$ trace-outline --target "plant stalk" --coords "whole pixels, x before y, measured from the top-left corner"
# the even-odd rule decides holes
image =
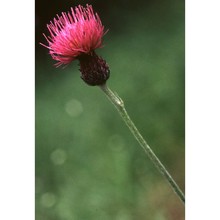
[[[130,118],[125,108],[123,100],[116,94],[112,92],[106,84],[104,84],[100,86],[100,87],[112,103],[115,106],[123,120],[130,130],[131,132],[144,150],[145,152],[159,171],[166,179],[169,183],[172,188],[182,202],[185,204],[185,197],[183,193],[177,184],[164,166],[158,158],[154,153],[150,147],[140,133]]]

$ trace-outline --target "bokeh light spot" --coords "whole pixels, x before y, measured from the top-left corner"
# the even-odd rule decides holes
[[[61,165],[66,161],[67,157],[67,155],[65,151],[61,149],[57,149],[51,153],[50,157],[52,162],[56,165]]]
[[[54,205],[56,202],[56,198],[54,194],[48,192],[46,193],[41,196],[41,200],[40,201],[42,206],[47,207],[45,208],[49,208],[53,206],[54,206]]]
[[[81,102],[79,102],[79,101],[75,99],[72,99],[68,101],[65,106],[65,110],[68,115],[72,117],[77,117],[81,115],[83,111],[83,108]]]

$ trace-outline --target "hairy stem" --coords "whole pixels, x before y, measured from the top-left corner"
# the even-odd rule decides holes
[[[144,150],[145,152],[159,171],[166,179],[167,180],[174,191],[178,196],[183,203],[185,204],[185,197],[183,193],[177,184],[167,170],[154,153],[150,147],[140,133],[130,118],[126,110],[122,99],[116,94],[111,91],[106,84],[99,86],[113,104],[115,106],[123,120],[130,130],[131,132]]]

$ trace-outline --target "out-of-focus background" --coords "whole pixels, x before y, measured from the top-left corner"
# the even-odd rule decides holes
[[[184,220],[184,207],[170,188],[165,180],[152,164],[122,121],[117,112],[98,87],[87,86],[80,78],[79,68],[77,60],[65,68],[54,68],[54,62],[48,54],[48,50],[39,45],[39,42],[46,43],[42,33],[48,34],[46,26],[55,15],[68,10],[76,5],[90,3],[99,14],[105,27],[110,30],[104,38],[105,47],[96,51],[107,61],[111,70],[111,74],[108,85],[121,96],[131,117],[144,137],[184,191],[184,53],[184,0],[141,0],[137,1],[115,0],[108,1],[98,0],[88,1],[58,0],[36,0],[36,148],[36,220],[178,220]]]

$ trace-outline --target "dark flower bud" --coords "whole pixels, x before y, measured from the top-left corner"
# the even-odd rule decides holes
[[[80,56],[78,58],[80,62],[80,64],[81,78],[89,85],[93,86],[97,85],[101,85],[105,84],[105,83],[109,77],[110,73],[109,67],[104,59],[98,56],[95,52],[91,52],[90,54],[83,54]]]

